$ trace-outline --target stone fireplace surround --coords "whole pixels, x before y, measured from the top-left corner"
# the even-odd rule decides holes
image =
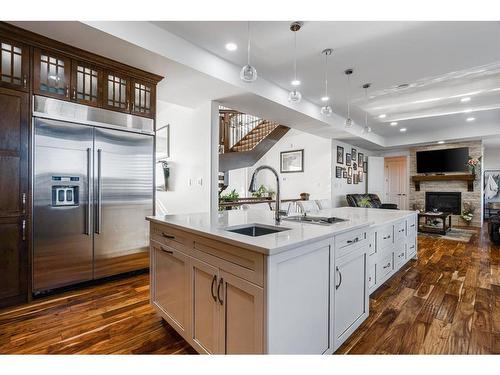
[[[483,209],[482,204],[482,189],[483,185],[482,180],[482,168],[479,168],[474,183],[474,190],[470,192],[467,189],[467,185],[462,181],[422,181],[420,185],[420,191],[415,191],[415,187],[411,180],[411,176],[417,175],[416,166],[416,152],[449,148],[465,147],[469,147],[469,156],[476,158],[482,157],[483,153],[483,148],[482,141],[470,141],[463,142],[415,147],[410,149],[409,196],[409,209],[425,209],[425,198],[426,192],[461,192],[462,204],[469,201],[475,209],[474,217],[470,225],[478,227],[482,226]],[[460,225],[463,226],[468,224],[461,219],[459,214],[452,215],[452,226]]]

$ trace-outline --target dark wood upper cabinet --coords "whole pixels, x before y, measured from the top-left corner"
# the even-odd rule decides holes
[[[23,44],[4,38],[0,35],[0,86],[25,91],[29,91],[29,47]]]
[[[109,109],[129,113],[130,111],[130,79],[126,76],[120,75],[110,71],[105,71],[104,74],[103,97],[103,107]]]
[[[33,73],[34,71],[33,84],[33,89],[34,93],[42,95],[66,100],[70,100],[70,85],[71,59],[62,55],[56,54],[48,51],[35,48],[34,51]]]
[[[102,105],[102,97],[103,73],[102,69],[88,63],[73,60],[71,74],[71,100],[83,104],[98,107]]]
[[[137,115],[149,117],[153,117],[155,113],[155,104],[156,100],[155,89],[155,85],[145,82],[137,80],[131,80],[131,96],[132,104],[131,113]]]

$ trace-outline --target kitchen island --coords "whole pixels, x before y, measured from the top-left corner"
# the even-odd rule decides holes
[[[251,353],[326,354],[333,353],[369,315],[369,295],[417,254],[416,231],[416,212],[410,211],[344,207],[314,212],[311,216],[343,219],[331,224],[318,224],[284,220],[277,226],[271,211],[226,211],[214,214],[191,214],[148,217],[151,224],[151,302],[164,319],[200,353],[227,354]]]

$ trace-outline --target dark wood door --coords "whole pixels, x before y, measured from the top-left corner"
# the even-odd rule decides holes
[[[29,94],[24,92],[0,88],[0,150],[0,200],[0,306],[23,301],[27,298],[28,273],[27,266],[27,245],[28,219],[29,215],[27,204],[29,200],[28,191],[28,160]]]
[[[73,60],[71,72],[71,100],[83,104],[97,107],[101,106],[102,100],[103,73],[102,70],[93,65]]]
[[[131,113],[137,115],[148,117],[154,117],[155,109],[155,85],[142,81],[132,80],[131,85],[131,94],[132,104]]]
[[[35,94],[57,98],[59,99],[70,100],[71,59],[64,56],[55,54],[51,52],[36,48],[34,49],[33,68],[33,90]]]
[[[109,109],[129,113],[130,111],[130,79],[126,76],[120,75],[110,71],[105,71],[104,75],[103,96],[103,107]]]
[[[25,91],[29,91],[29,47],[23,44],[6,39],[0,36],[0,86]]]

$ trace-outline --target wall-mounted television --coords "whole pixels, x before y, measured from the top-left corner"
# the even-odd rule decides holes
[[[459,148],[445,149],[426,151],[420,151],[416,153],[417,167],[417,173],[435,173],[458,172],[466,172],[468,169],[466,165],[469,157],[469,151],[468,147]]]

